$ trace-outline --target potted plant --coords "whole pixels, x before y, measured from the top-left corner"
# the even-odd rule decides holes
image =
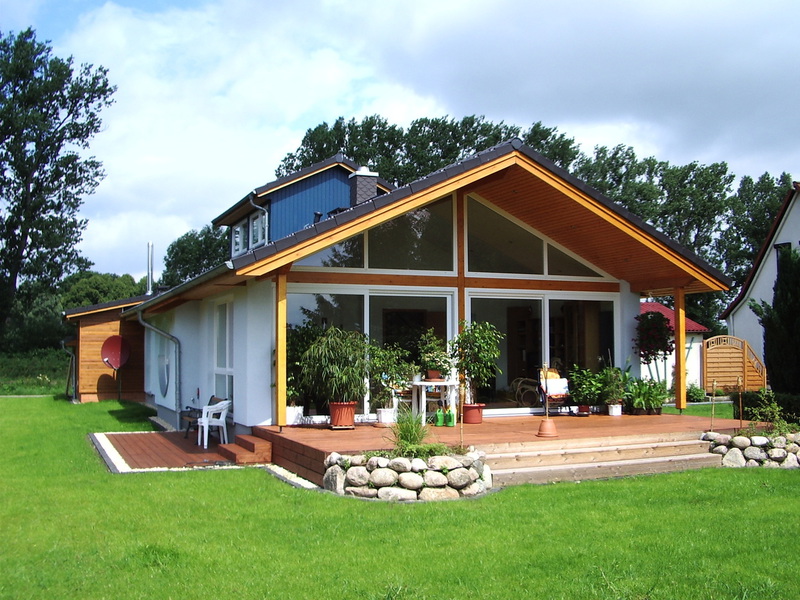
[[[468,323],[463,320],[460,324],[460,332],[450,343],[450,354],[455,367],[466,386],[466,404],[462,405],[463,423],[481,423],[483,404],[477,403],[477,388],[488,383],[489,379],[499,372],[496,362],[500,355],[500,343],[504,337],[490,322],[474,322]]]
[[[396,344],[384,346],[370,343],[369,352],[369,378],[370,404],[375,407],[378,420],[378,426],[388,426],[396,421],[397,413],[395,406],[396,396],[408,388],[408,384],[418,370],[417,366],[407,360],[409,352]]]
[[[420,366],[426,380],[436,381],[440,381],[448,377],[451,369],[452,365],[445,341],[437,335],[432,328],[424,332],[420,337],[418,343]]]
[[[326,403],[317,395],[316,389],[308,390],[303,390],[300,383],[302,368],[302,356],[314,341],[324,333],[324,328],[307,319],[302,325],[287,325],[287,402],[286,419],[287,425],[294,425],[302,423],[305,405],[313,406],[317,409],[317,414],[321,414]]]
[[[599,375],[588,369],[582,369],[574,364],[570,375],[570,392],[572,399],[578,406],[578,413],[589,413],[592,407],[603,403],[600,400],[602,385]]]
[[[608,408],[609,415],[614,416],[620,416],[622,413],[622,406],[625,400],[627,388],[627,379],[626,374],[619,367],[606,367],[599,373],[599,377],[601,385],[600,396]]]
[[[365,335],[355,331],[347,331],[334,327],[329,327],[321,337],[313,341],[302,357],[301,386],[304,390],[313,390],[325,399],[330,409],[330,426],[335,429],[354,427],[355,405],[366,396],[368,371],[368,343]]]

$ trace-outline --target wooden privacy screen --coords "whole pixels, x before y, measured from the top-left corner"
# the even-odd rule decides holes
[[[712,393],[712,388],[715,380],[717,389],[721,389],[727,392],[734,392],[739,390],[739,380],[741,376],[742,391],[756,391],[767,386],[767,376],[766,369],[762,361],[753,351],[745,340],[731,336],[716,336],[705,341],[703,353],[704,377],[704,388],[707,393]]]

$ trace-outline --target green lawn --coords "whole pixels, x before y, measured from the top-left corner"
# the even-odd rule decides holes
[[[706,404],[696,404],[688,403],[686,408],[683,412],[684,415],[710,417],[711,415],[712,407],[710,403]],[[713,408],[715,418],[734,419],[733,404],[720,402],[714,404]],[[680,414],[679,410],[673,407],[665,406],[661,411],[667,414]]]
[[[1,398],[4,459],[0,467],[0,598],[136,598],[217,599],[310,598],[399,599],[488,598],[774,599],[795,597],[800,584],[792,541],[800,538],[797,500],[800,495],[800,472],[777,470],[711,470],[601,482],[513,487],[477,500],[433,504],[403,505],[361,501],[293,488],[256,469],[110,475],[86,437],[89,432],[145,429],[140,408],[111,401],[77,406],[51,397]]]

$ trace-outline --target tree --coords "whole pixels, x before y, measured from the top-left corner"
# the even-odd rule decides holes
[[[776,393],[800,394],[800,348],[796,342],[800,337],[800,254],[796,249],[782,248],[778,256],[778,272],[773,291],[773,299],[771,305],[764,301],[758,302],[751,299],[749,306],[757,316],[764,330],[764,355],[765,365],[770,376],[770,386]]]
[[[720,240],[721,253],[724,259],[725,270],[734,280],[737,286],[742,286],[767,236],[787,193],[792,190],[792,177],[786,172],[776,179],[766,172],[755,181],[748,175],[741,179],[737,192],[731,199],[731,216],[730,221]]]
[[[524,132],[518,126],[487,121],[483,116],[468,116],[458,120],[446,117],[415,119],[406,130],[399,126],[390,124],[385,118],[375,115],[364,118],[360,123],[353,119],[346,122],[342,116],[331,126],[323,123],[307,131],[298,150],[286,155],[276,171],[276,177],[282,177],[328,158],[339,152],[360,165],[367,165],[387,180],[399,185],[403,185],[511,138],[518,137],[564,168],[568,168],[580,154],[578,145],[570,138],[537,122]]]
[[[88,148],[90,139],[101,129],[100,111],[111,104],[115,87],[108,83],[106,68],[84,64],[77,70],[73,68],[72,57],[65,59],[54,57],[47,43],[38,42],[31,28],[16,35],[10,34],[0,37],[0,340],[4,334],[15,300],[20,281],[37,282],[36,289],[51,290],[64,276],[90,266],[76,248],[87,222],[77,217],[83,196],[92,193],[103,176],[102,164],[93,157],[83,157],[80,152]]]
[[[143,295],[146,291],[146,278],[136,282],[130,274],[120,275],[90,271],[86,271],[66,277],[61,286],[61,302],[65,309],[94,305]]]
[[[193,230],[183,235],[169,245],[164,261],[165,265],[159,284],[168,287],[174,287],[213,268],[222,264],[229,256],[229,248],[227,232],[223,229],[215,229],[207,225],[200,230]]]

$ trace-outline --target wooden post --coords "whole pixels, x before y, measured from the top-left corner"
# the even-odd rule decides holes
[[[275,282],[276,308],[275,343],[275,424],[279,426],[286,426],[287,384],[287,274],[288,269],[280,269],[276,275]]]
[[[686,392],[686,359],[685,355],[686,335],[685,292],[684,288],[676,288],[674,294],[675,350],[675,370],[673,382],[675,393],[675,405],[677,409],[682,410],[686,408],[687,401]]]
[[[457,264],[457,319],[459,323],[467,318],[466,311],[466,300],[465,296],[466,282],[466,239],[465,226],[466,204],[465,196],[463,190],[459,190],[456,195],[456,240],[457,254],[456,258]]]

